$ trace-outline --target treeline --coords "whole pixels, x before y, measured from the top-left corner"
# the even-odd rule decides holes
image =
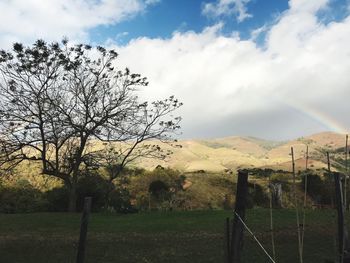
[[[335,195],[334,174],[333,172],[330,173],[324,169],[313,170],[309,169],[304,171],[299,171],[296,175],[296,182],[297,186],[296,191],[297,198],[302,204],[305,190],[306,190],[308,200],[307,205],[309,207],[330,207],[334,206]],[[247,170],[249,174],[255,177],[266,181],[273,191],[277,185],[280,186],[283,198],[282,202],[282,206],[287,207],[293,206],[293,194],[292,188],[293,176],[292,172],[280,170],[254,168]],[[345,174],[340,174],[344,184]]]
[[[198,192],[189,191],[186,187],[192,183],[185,178],[187,177],[178,171],[164,168],[160,166],[152,171],[148,171],[141,169],[125,169],[112,183],[103,172],[99,173],[95,172],[80,177],[77,183],[77,196],[76,203],[77,211],[81,211],[83,206],[83,201],[86,196],[92,196],[92,211],[97,212],[106,211],[110,212],[127,213],[143,210],[152,210],[197,209],[223,206],[223,204],[212,204],[205,199],[201,200]],[[70,190],[63,184],[43,191],[34,187],[32,183],[23,176],[22,179],[7,181],[0,181],[0,213],[16,213],[39,212],[47,211],[52,212],[59,212],[68,211],[69,199]]]
[[[234,176],[223,174],[200,173],[184,174],[179,171],[159,166],[151,172],[141,169],[125,169],[121,175],[111,183],[103,173],[93,173],[80,177],[77,186],[77,211],[81,211],[83,204],[84,197],[92,196],[92,210],[99,213],[104,211],[122,213],[128,213],[140,211],[161,210],[169,211],[173,210],[214,209],[230,209],[234,206],[236,184]],[[68,210],[69,198],[69,190],[63,185],[42,191],[35,188],[27,179],[21,179],[10,184],[0,183],[0,213],[20,213],[49,211],[50,212],[62,212]],[[263,205],[268,200],[264,189],[260,186],[251,184],[252,193],[249,200],[250,206]]]
[[[236,182],[235,175],[202,173],[184,174],[178,171],[159,166],[151,172],[141,169],[126,169],[112,184],[103,173],[93,173],[80,177],[77,186],[77,212],[82,210],[84,197],[92,196],[92,211],[97,212],[106,211],[120,213],[130,213],[139,211],[160,210],[225,209],[232,209],[235,201]],[[0,184],[0,213],[20,213],[48,211],[53,212],[62,212],[68,210],[69,198],[69,189],[62,185],[43,191],[37,189],[28,181],[23,178],[11,184]],[[293,207],[292,176],[289,172],[281,171],[274,171],[270,169],[254,169],[250,174],[249,193],[246,207],[269,207],[271,197],[275,207]],[[308,170],[297,174],[297,193],[298,199],[303,200],[303,193],[307,174],[307,184],[308,206],[327,206],[332,205],[334,193],[332,177],[317,171]],[[276,195],[281,194],[280,201],[276,200]],[[280,193],[276,193],[273,189],[279,189]]]
[[[27,180],[21,180],[12,185],[0,186],[0,213],[17,213],[40,212],[64,212],[68,210],[69,198],[69,190],[64,185],[45,191],[41,191],[32,186]],[[97,174],[80,178],[77,187],[77,211],[81,211],[83,206],[83,201],[86,196],[90,196],[93,198],[92,207],[92,211],[101,211],[107,209],[122,213],[132,212],[134,210],[130,203],[130,198],[129,193],[125,189],[117,188]]]

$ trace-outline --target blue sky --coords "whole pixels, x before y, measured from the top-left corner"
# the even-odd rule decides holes
[[[223,33],[230,34],[234,31],[239,32],[242,38],[250,38],[251,31],[264,25],[272,23],[282,12],[288,9],[288,0],[253,0],[247,4],[247,8],[253,17],[240,22],[233,16],[208,17],[202,13],[204,3],[215,3],[215,1],[183,0],[164,0],[147,9],[139,15],[128,19],[116,25],[105,25],[96,27],[89,32],[93,41],[102,43],[111,38],[121,44],[126,44],[131,40],[138,37],[161,38],[170,38],[174,31],[190,31],[201,32],[204,28],[212,25],[220,21],[224,23]]]
[[[222,34],[232,34],[232,32],[238,32],[241,39],[250,39],[253,31],[264,26],[273,24],[280,16],[284,12],[289,9],[288,0],[252,0],[246,3],[247,12],[252,16],[239,22],[237,18],[231,15],[223,15],[216,17],[210,16],[203,14],[203,6],[208,3],[215,3],[216,0],[208,0],[204,1],[196,0],[162,0],[137,15],[131,17],[115,25],[102,25],[89,30],[91,41],[97,43],[104,43],[108,40],[112,40],[122,45],[126,44],[133,39],[141,37],[156,38],[170,38],[174,32],[180,31],[181,32],[188,31],[201,32],[204,28],[219,22],[223,22]],[[329,22],[342,20],[348,13],[348,0],[330,0],[327,9],[318,12],[319,19],[327,23]],[[257,39],[257,44],[263,44],[263,39],[261,38]]]
[[[140,92],[140,98],[144,100],[160,99],[174,95],[185,104],[177,113],[183,117],[181,138],[200,138],[247,135],[269,139],[284,140],[328,130],[343,133],[350,132],[349,104],[350,88],[350,0],[138,0],[18,0],[0,1],[0,47],[7,49],[15,42],[21,42],[29,45],[39,38],[49,41],[60,41],[64,35],[74,43],[80,42],[101,45],[115,49],[120,55],[117,67],[126,67],[147,77],[150,83],[146,90]]]

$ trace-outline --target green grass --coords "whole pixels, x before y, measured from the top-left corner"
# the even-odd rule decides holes
[[[160,212],[125,215],[93,214],[90,218],[87,249],[86,262],[160,262],[190,263],[195,262],[223,262],[223,229],[225,218],[231,214],[226,211],[191,211],[189,212]],[[0,215],[0,263],[15,263],[19,262],[34,263],[49,262],[56,263],[74,262],[79,231],[80,219],[80,214],[56,213],[26,214]],[[334,259],[335,246],[334,242],[335,222],[334,211],[328,210],[308,211],[305,238],[305,262],[322,262]],[[295,228],[295,210],[274,210],[276,235],[275,233],[277,262],[289,263],[298,261],[297,242],[297,236]],[[267,250],[271,251],[269,227],[269,210],[263,209],[252,209],[247,212],[247,224],[263,243]],[[244,239],[243,262],[270,262],[247,232]]]

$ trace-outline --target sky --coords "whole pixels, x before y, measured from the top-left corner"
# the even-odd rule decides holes
[[[211,138],[238,135],[251,136],[275,140],[286,140],[324,131],[347,133],[350,129],[349,109],[350,81],[350,0],[150,0],[0,0],[0,48],[9,49],[14,42],[21,42],[29,45],[39,38],[48,41],[58,41],[65,37],[74,43],[87,43],[115,49],[119,54],[119,67],[128,67],[132,72],[140,73],[149,79],[150,85],[139,94],[143,100],[161,99],[174,95],[185,105],[174,114],[182,116],[182,133],[179,138]]]

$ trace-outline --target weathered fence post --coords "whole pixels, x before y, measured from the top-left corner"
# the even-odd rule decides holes
[[[350,262],[350,256],[348,252],[348,235],[347,230],[344,219],[344,201],[343,197],[342,188],[341,176],[339,173],[335,172],[333,174],[334,176],[336,200],[336,204],[338,215],[338,234],[339,256],[339,262],[343,263],[347,263]]]
[[[224,228],[224,257],[225,263],[230,263],[230,258],[231,252],[230,254],[231,248],[231,222],[230,218],[226,218]]]
[[[230,258],[230,263],[240,263],[241,253],[243,245],[243,235],[244,227],[241,221],[238,217],[240,217],[244,222],[245,216],[245,210],[247,201],[246,201],[248,190],[248,171],[239,171],[238,174],[237,188],[236,197],[235,210],[233,223],[232,230]]]
[[[82,213],[80,232],[80,236],[79,240],[77,257],[76,262],[79,263],[83,263],[84,261],[86,244],[87,230],[88,226],[88,222],[91,209],[91,202],[92,198],[90,197],[85,197],[84,202],[83,215]]]

